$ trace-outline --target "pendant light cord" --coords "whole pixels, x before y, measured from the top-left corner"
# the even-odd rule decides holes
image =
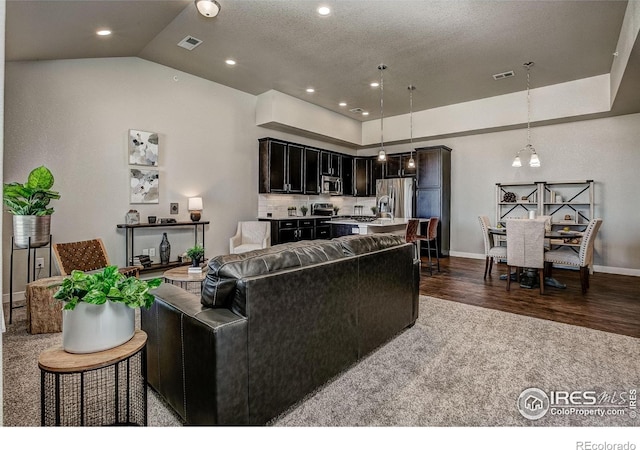
[[[527,118],[528,116],[527,123],[527,147],[531,148],[531,142],[530,121],[530,112],[531,108],[530,103],[530,65],[533,63],[528,63],[527,66]]]
[[[383,129],[383,119],[384,115],[383,110],[383,93],[384,89],[383,74],[386,67],[383,63],[378,67],[380,70],[380,108],[381,112],[380,119],[381,141],[381,151],[384,152]]]

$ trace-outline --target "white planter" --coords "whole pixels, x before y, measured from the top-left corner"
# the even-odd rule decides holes
[[[74,310],[63,310],[63,321],[62,325],[64,350],[71,353],[91,353],[109,349],[125,343],[133,337],[135,330],[135,310],[121,303],[115,303],[108,301],[102,305],[97,305],[81,302],[77,304]]]

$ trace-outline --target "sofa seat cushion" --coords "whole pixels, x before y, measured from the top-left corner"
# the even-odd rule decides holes
[[[365,235],[352,235],[344,236],[332,239],[333,242],[340,243],[346,256],[355,256],[404,244],[405,240],[404,236],[388,233],[375,233],[377,234]]]
[[[206,306],[213,307],[230,307],[236,290],[236,284],[238,279],[254,276],[263,275],[281,270],[307,266],[313,264],[329,261],[345,257],[342,247],[339,243],[325,240],[315,240],[275,245],[271,247],[238,254],[216,256],[209,261],[207,275],[203,284],[201,303]]]

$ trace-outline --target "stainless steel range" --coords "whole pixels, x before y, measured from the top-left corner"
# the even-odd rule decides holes
[[[323,216],[332,216],[333,214],[333,204],[329,203],[314,203],[313,205],[312,203],[311,213],[312,215]]]

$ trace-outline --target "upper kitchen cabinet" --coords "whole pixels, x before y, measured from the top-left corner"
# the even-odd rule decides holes
[[[303,181],[304,179],[304,147],[299,145],[266,138],[259,140],[259,193],[303,193],[304,189]]]
[[[377,156],[371,159],[371,169],[369,179],[369,195],[374,196],[376,195],[376,183],[378,179],[384,178],[385,168],[385,162],[379,160]]]
[[[372,195],[370,192],[370,185],[369,181],[372,161],[370,158],[364,158],[356,157],[353,162],[354,168],[354,190],[353,195],[360,197],[364,197]]]
[[[304,183],[304,194],[320,194],[320,150],[318,149],[306,147],[304,151],[304,176],[305,174]]]
[[[408,163],[411,157],[410,152],[405,154],[395,154],[387,155],[385,174],[384,173],[385,178],[392,178],[414,176],[416,173],[416,168],[409,168]]]
[[[346,155],[341,155],[341,173],[342,179],[343,195],[348,196],[354,196],[354,157]]]
[[[328,151],[321,151],[321,175],[334,176],[340,176],[340,164],[341,156],[340,154]]]
[[[441,256],[449,254],[450,244],[451,163],[451,149],[444,146],[418,148],[414,155],[417,167],[416,178],[416,217],[423,218],[438,217],[440,221],[438,227],[438,245]],[[425,234],[425,230],[420,234]]]

